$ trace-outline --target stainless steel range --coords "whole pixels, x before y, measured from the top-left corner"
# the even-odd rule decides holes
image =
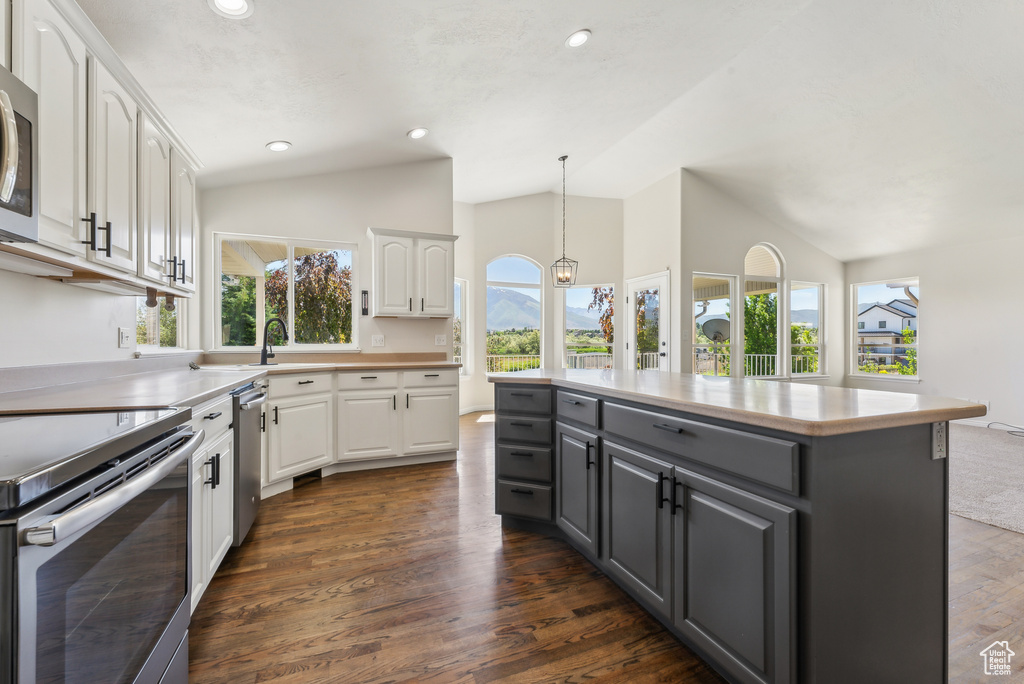
[[[189,619],[189,458],[203,440],[203,434],[187,427],[192,412],[187,409],[0,417],[0,684],[39,682],[162,682],[187,683],[187,630]]]

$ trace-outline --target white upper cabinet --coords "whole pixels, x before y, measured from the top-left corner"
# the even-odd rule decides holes
[[[38,94],[38,156],[40,192],[39,236],[42,244],[73,255],[85,256],[89,237],[87,225],[82,219],[86,217],[86,184],[87,136],[86,132],[88,51],[84,43],[48,0],[26,0],[23,6],[24,17],[19,30],[15,29],[14,73]]]
[[[458,236],[386,230],[370,228],[369,232],[373,241],[373,268],[372,315],[403,317],[451,317],[454,312],[454,242]]]
[[[87,254],[91,260],[136,274],[137,252],[136,201],[137,184],[137,136],[138,106],[123,87],[103,65],[94,59],[91,63],[92,79],[90,130],[90,211],[96,212],[98,249]]]
[[[142,133],[139,145],[139,195],[140,215],[139,236],[140,240],[139,275],[165,285],[171,284],[178,276],[177,257],[172,257],[171,238],[171,150],[169,141],[146,116],[140,115]]]
[[[195,272],[197,267],[195,234],[197,229],[196,198],[196,171],[176,149],[171,149],[171,232],[172,258],[178,258],[178,278],[174,286],[193,293],[196,289]]]

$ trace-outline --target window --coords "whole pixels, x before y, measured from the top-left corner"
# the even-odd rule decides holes
[[[823,356],[824,348],[822,341],[823,301],[824,285],[817,283],[806,283],[793,281],[791,285],[790,296],[790,338],[791,372],[794,376],[804,374],[822,374],[825,369]]]
[[[254,347],[263,345],[263,331],[267,322],[273,318],[281,318],[288,328],[289,340],[285,341],[280,326],[271,326],[269,342],[274,346],[297,348],[355,348],[355,336],[351,297],[354,277],[355,247],[349,244],[229,235],[217,235],[216,242],[218,250],[220,294],[217,304],[220,323],[216,331],[218,347]]]
[[[852,291],[857,319],[857,331],[854,342],[857,351],[853,373],[880,376],[918,376],[917,360],[919,336],[919,286],[917,277],[871,283],[853,284]]]
[[[136,340],[139,351],[148,352],[158,351],[162,349],[184,347],[184,335],[181,329],[185,316],[178,316],[184,301],[173,297],[167,298],[158,298],[154,307],[147,306],[147,297],[136,297],[137,316],[136,323]]]
[[[771,377],[782,375],[782,369],[778,363],[780,352],[780,323],[778,298],[782,276],[781,260],[773,248],[765,245],[756,245],[747,252],[744,265],[744,376]]]
[[[464,322],[466,317],[466,307],[465,302],[466,280],[456,278],[454,284],[454,314],[452,324],[453,362],[465,364],[459,370],[460,375],[465,375],[467,361],[464,354],[463,335]]]
[[[487,372],[508,372],[539,368],[541,364],[541,267],[525,257],[505,256],[491,261],[487,266],[487,318],[486,322],[487,338],[486,346]]]
[[[573,287],[565,290],[565,353],[564,368],[596,369],[613,368],[613,344],[614,289],[612,285],[592,287]]]
[[[728,376],[731,372],[731,346],[730,341],[732,329],[730,320],[731,292],[735,276],[719,276],[695,273],[693,277],[693,297],[694,343],[692,348],[694,373],[704,375]]]

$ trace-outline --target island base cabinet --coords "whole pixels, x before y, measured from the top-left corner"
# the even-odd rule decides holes
[[[796,511],[787,507],[677,468],[672,483],[677,508],[674,524],[674,625],[691,641],[714,658],[736,682],[769,684],[793,681],[794,640],[792,606],[795,560]]]
[[[670,495],[673,467],[662,461],[606,441],[601,450],[604,468],[602,506],[603,560],[609,573],[643,599],[650,609],[665,618],[670,618],[672,589],[672,536],[673,510]]]
[[[331,463],[334,455],[332,397],[328,395],[299,396],[280,400],[267,406],[268,448],[268,478],[271,482],[305,473]]]
[[[598,457],[596,435],[556,422],[555,435],[555,522],[560,529],[580,546],[595,556],[599,553]]]

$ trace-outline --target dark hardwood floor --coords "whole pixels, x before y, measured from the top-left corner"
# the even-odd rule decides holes
[[[473,414],[460,418],[461,448],[458,461],[307,479],[291,491],[266,500],[245,546],[231,550],[193,616],[190,632],[190,681],[195,683],[306,682],[628,682],[722,683],[718,676],[590,564],[560,540],[502,528],[493,512],[493,426],[491,414]],[[985,681],[979,651],[996,640],[1007,640],[1018,655],[1010,681],[1024,681],[1024,535],[950,516],[950,683],[963,684]]]

